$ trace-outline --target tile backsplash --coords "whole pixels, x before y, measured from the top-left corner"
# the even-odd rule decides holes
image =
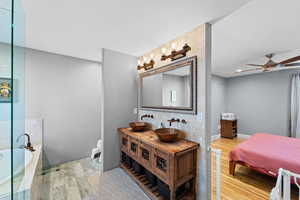
[[[24,133],[29,133],[29,134],[31,137],[31,141],[33,145],[38,144],[42,144],[43,136],[43,120],[41,119],[26,119],[25,122],[25,128]],[[0,121],[0,149],[5,149],[10,148],[11,143],[10,138],[11,140],[11,121]],[[18,138],[14,138],[15,141]],[[19,144],[15,144],[18,145],[19,147]],[[25,140],[20,140],[23,141]],[[21,143],[20,146],[22,145]]]
[[[154,117],[153,119],[149,118],[145,118],[141,121],[151,123],[154,129],[159,128],[161,127],[161,123],[163,123],[165,127],[170,128],[168,120],[172,119],[173,118],[179,118],[180,120],[184,119],[188,122],[186,124],[174,122],[171,127],[176,128],[182,130],[187,133],[186,137],[188,137],[186,139],[200,143],[201,146],[204,146],[204,139],[200,139],[202,138],[200,134],[202,131],[203,121],[201,115],[202,114],[195,115],[187,114],[183,114],[167,112],[160,112],[154,111],[140,110],[139,113],[139,121],[140,120],[142,115],[147,114],[153,115]]]

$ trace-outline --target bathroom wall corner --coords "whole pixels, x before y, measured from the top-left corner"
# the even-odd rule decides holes
[[[102,69],[104,93],[104,109],[103,122],[104,126],[102,136],[103,134],[103,170],[106,171],[118,167],[120,163],[119,138],[119,134],[116,128],[127,127],[129,122],[137,120],[137,114],[133,112],[137,105],[137,85],[136,81],[137,71],[136,69],[137,57],[130,55],[114,51],[108,49],[104,49],[103,56],[103,69]]]

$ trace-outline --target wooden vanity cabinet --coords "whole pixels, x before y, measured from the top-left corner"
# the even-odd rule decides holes
[[[139,159],[138,158],[139,150],[139,141],[137,139],[130,137],[129,138],[129,155],[135,160]]]
[[[128,153],[129,143],[129,139],[127,135],[122,134],[121,136],[120,134],[120,141],[121,151],[125,152],[123,153]]]
[[[174,143],[164,143],[159,141],[156,135],[153,131],[137,132],[132,132],[130,128],[121,128],[119,129],[121,144],[121,151],[130,157],[146,169],[156,176],[159,180],[165,184],[169,191],[171,200],[181,200],[196,199],[196,189],[197,163],[197,153],[199,146],[199,144],[186,140],[181,140]],[[121,162],[121,167],[130,175],[152,200],[164,200],[163,196],[159,193],[159,189],[157,185],[152,185],[148,183],[144,174],[138,174],[132,169]],[[181,193],[178,192],[179,188],[187,188],[185,192]],[[123,144],[127,137],[128,143],[127,147]]]
[[[169,154],[165,152],[161,151],[157,149],[157,150],[154,151],[154,157],[153,168],[154,174],[155,174],[163,181],[167,184],[170,183],[170,163],[169,165],[170,161]]]
[[[138,158],[140,162],[141,165],[147,169],[151,171],[152,169],[152,165],[154,158],[153,151],[151,147],[151,146],[148,145],[142,142],[140,142],[139,150],[139,154]]]

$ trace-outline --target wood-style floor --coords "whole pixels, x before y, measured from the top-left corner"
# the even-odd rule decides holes
[[[52,168],[48,170],[45,170],[42,176],[41,188],[41,192],[39,200],[95,200],[100,199],[100,165],[92,161],[88,158],[80,160],[66,163]]]
[[[108,171],[102,174],[99,165],[88,158],[79,160],[63,164],[44,171],[41,181],[41,191],[38,200],[149,200],[149,199],[138,186],[122,169],[118,168]]]
[[[221,192],[222,194],[221,199],[224,200],[269,200],[269,195],[271,190],[275,185],[277,179],[259,173],[248,168],[243,166],[237,165],[235,173],[235,176],[231,176],[228,171],[229,171],[229,164],[228,166],[229,158],[229,152],[237,145],[245,140],[240,138],[230,139],[221,138],[216,140],[212,142],[211,147],[222,150],[222,157],[221,161],[222,169],[222,185]],[[213,199],[215,199],[215,157],[212,153],[212,191]],[[296,188],[292,188],[294,193],[292,199],[297,199],[297,192]]]

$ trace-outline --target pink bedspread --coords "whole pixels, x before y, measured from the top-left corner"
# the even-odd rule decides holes
[[[262,172],[273,176],[277,176],[278,170],[279,168],[283,168],[291,171],[295,173],[300,174],[300,139],[291,138],[282,136],[271,135],[271,134],[256,133],[247,140],[239,145],[231,151],[229,156],[231,161],[237,161],[245,163],[258,170]]]

